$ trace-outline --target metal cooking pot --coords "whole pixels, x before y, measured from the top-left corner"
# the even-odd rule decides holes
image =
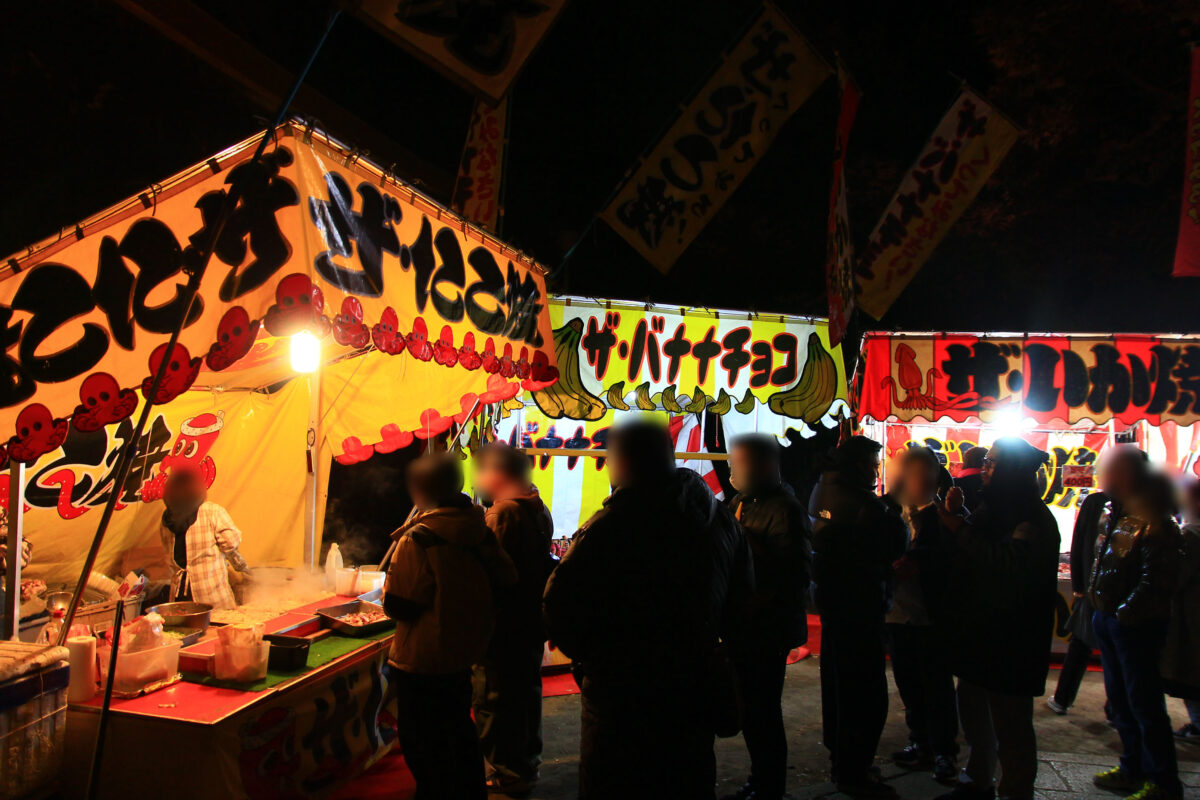
[[[166,627],[178,627],[205,630],[209,627],[212,605],[194,602],[175,602],[157,605],[146,609],[144,613],[157,613],[162,616]]]

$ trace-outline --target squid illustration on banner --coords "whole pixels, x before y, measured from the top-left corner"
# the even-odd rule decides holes
[[[882,317],[982,188],[1018,138],[1018,131],[1007,119],[971,90],[965,88],[937,127],[921,155],[907,173],[871,235],[857,266],[858,306],[878,320]]]
[[[1144,419],[1154,426],[1170,421],[1186,426],[1200,419],[1200,337],[1143,335],[986,337],[972,334],[869,334],[864,344],[864,356],[858,377],[858,415],[878,420],[991,420],[1003,412],[1018,411],[1020,418],[1042,423],[1057,421],[1073,424],[1087,419],[1098,425],[1112,419],[1128,425]]]
[[[733,193],[769,147],[784,124],[831,74],[830,67],[772,3],[766,2],[758,17],[722,60],[704,87],[684,106],[668,131],[641,160],[639,166],[624,182],[600,216],[659,271],[666,273]]]

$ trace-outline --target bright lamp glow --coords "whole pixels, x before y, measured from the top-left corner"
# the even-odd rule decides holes
[[[320,340],[309,332],[305,330],[291,336],[290,343],[290,362],[292,370],[298,373],[311,373],[316,372],[320,364],[321,356],[321,347]]]
[[[994,416],[990,424],[997,432],[999,437],[1020,436],[1027,422],[1022,416],[1021,411],[1017,408],[1008,408],[1000,411]]]

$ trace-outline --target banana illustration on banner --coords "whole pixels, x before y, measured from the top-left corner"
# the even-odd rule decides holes
[[[604,402],[584,388],[579,361],[579,348],[583,333],[583,321],[576,317],[554,331],[554,343],[560,378],[548,388],[530,393],[539,409],[550,418],[557,419],[565,417],[580,420],[596,420],[602,418],[607,409]]]
[[[788,390],[774,394],[767,401],[771,411],[795,419],[800,419],[811,426],[817,423],[829,410],[837,395],[837,367],[832,357],[824,347],[817,333],[811,333],[808,340],[807,357],[799,380],[795,386]]]

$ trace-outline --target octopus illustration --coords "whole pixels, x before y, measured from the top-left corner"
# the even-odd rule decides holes
[[[458,355],[458,363],[464,368],[470,371],[478,369],[482,362],[482,358],[475,348],[474,332],[467,332],[464,337],[463,345],[459,348]]]
[[[371,331],[372,341],[377,349],[389,355],[398,355],[405,349],[405,337],[398,332],[398,318],[394,309],[390,306],[385,308],[381,315],[380,321],[373,326]]]
[[[202,363],[201,357],[192,358],[186,347],[178,343],[168,352],[169,342],[158,346],[151,354],[149,360],[150,373],[141,384],[142,394],[155,404],[164,404],[174,399],[191,387],[199,373]],[[164,360],[168,364],[160,383],[152,398],[150,393],[155,376]]]
[[[490,374],[495,374],[499,372],[500,368],[500,363],[495,353],[495,346],[492,338],[488,337],[482,356],[481,365],[484,371]]]
[[[421,361],[429,361],[433,356],[433,348],[428,339],[428,330],[425,322],[422,317],[417,317],[414,321],[413,331],[409,333],[406,339],[408,349],[411,355]]]
[[[915,351],[907,343],[899,343],[894,359],[899,366],[898,373],[899,386],[905,390],[905,398],[899,399],[897,388],[897,380],[890,375],[881,380],[881,388],[891,390],[892,404],[894,408],[933,410],[936,399],[934,395],[935,379],[941,377],[942,373],[934,366],[929,369],[924,380],[917,364]],[[924,382],[928,382],[928,388],[922,393]]]
[[[452,367],[458,362],[458,352],[453,343],[453,334],[449,325],[445,325],[442,329],[440,337],[433,346],[434,361],[441,365]]]
[[[512,378],[515,374],[515,365],[512,358],[512,347],[511,343],[505,343],[502,357],[499,362],[499,374],[505,378]]]
[[[34,463],[39,457],[60,447],[67,436],[69,424],[65,419],[54,419],[46,405],[34,403],[25,407],[18,415],[16,421],[16,434],[8,441],[7,450],[12,459],[29,465]]]
[[[249,796],[289,798],[302,796],[298,785],[302,757],[297,747],[295,710],[287,706],[279,706],[269,710],[255,720],[242,725],[240,730],[241,750],[238,756],[238,767],[243,787]]]
[[[323,314],[324,306],[323,294],[307,275],[293,273],[281,279],[275,290],[276,303],[269,307],[264,322],[265,329],[273,336],[286,336],[306,329],[321,339],[330,332],[330,322]]]
[[[363,321],[364,312],[360,301],[356,297],[349,296],[344,298],[342,303],[340,313],[335,316],[333,324],[333,333],[335,341],[340,344],[358,348],[365,347],[371,338],[371,332]]]
[[[540,383],[548,383],[557,380],[558,376],[558,369],[550,365],[548,357],[545,352],[538,350],[534,352],[530,369],[530,380]]]
[[[138,404],[137,393],[130,389],[121,389],[113,376],[107,373],[92,373],[81,383],[79,394],[81,403],[75,409],[71,421],[76,430],[85,433],[97,431],[110,424],[116,423],[131,417]]]
[[[520,357],[515,363],[514,367],[516,378],[526,379],[530,377],[530,365],[527,347],[522,347],[520,353]]]
[[[213,371],[224,370],[246,355],[253,346],[260,327],[260,321],[251,321],[247,312],[242,306],[236,306],[228,310],[219,322],[217,332],[217,340],[210,348],[205,358],[206,365]]]
[[[141,489],[141,501],[148,502],[161,499],[167,478],[172,471],[193,471],[200,475],[206,487],[210,487],[215,480],[217,468],[210,452],[223,426],[223,412],[203,413],[186,420],[181,424],[179,432],[168,453],[159,464],[159,470],[155,477],[146,481]]]

